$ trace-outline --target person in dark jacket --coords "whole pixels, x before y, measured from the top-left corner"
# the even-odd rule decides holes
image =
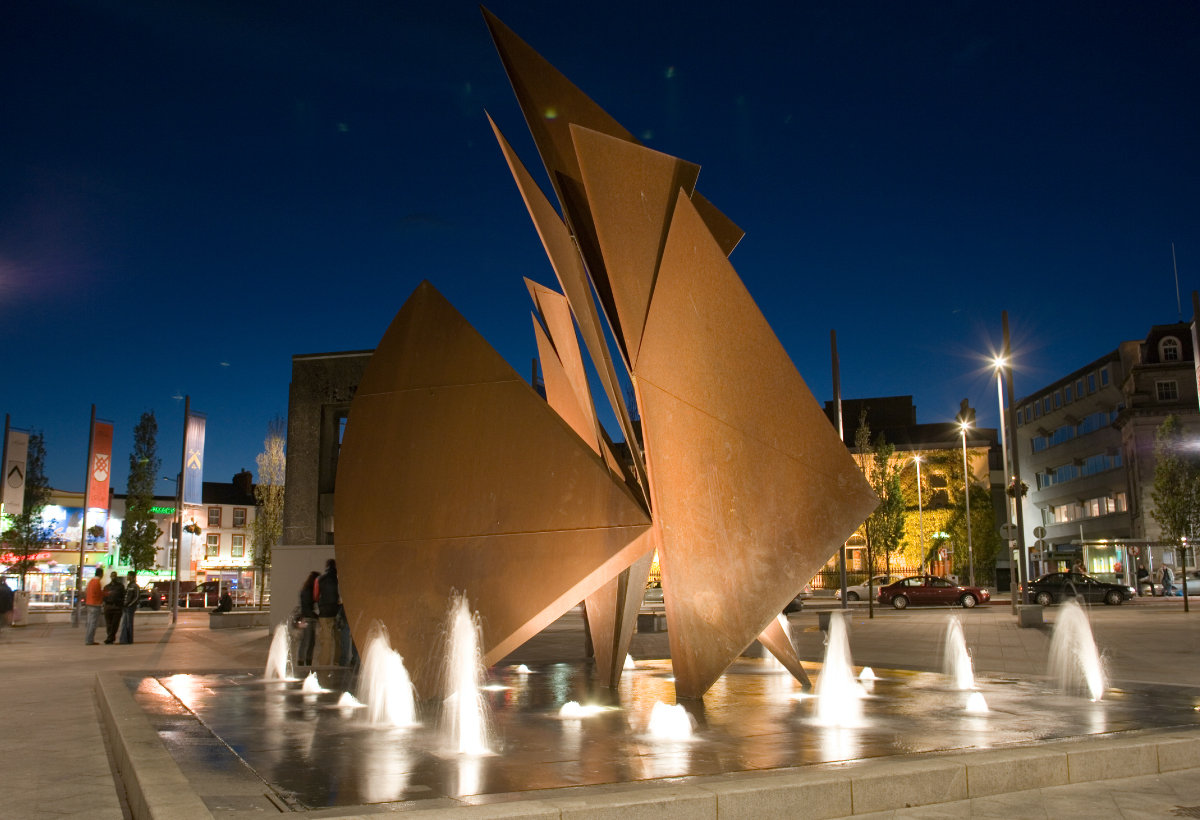
[[[133,570],[127,574],[127,582],[125,586],[123,614],[121,621],[120,637],[118,643],[123,644],[133,644],[134,617],[139,604],[140,590],[136,582],[136,574]]]
[[[299,613],[304,625],[297,653],[297,665],[311,666],[315,642],[318,616],[315,607],[314,584],[321,574],[316,571],[312,571],[302,586],[299,596]]]
[[[330,666],[340,657],[339,634],[335,626],[340,600],[336,563],[332,558],[326,561],[326,571],[316,580],[314,595],[318,619],[317,650],[317,664],[324,666]]]
[[[116,640],[124,608],[125,588],[114,571],[110,577],[110,581],[104,588],[103,607],[106,629],[106,637],[105,644],[113,644]]]
[[[0,630],[11,622],[13,612],[15,604],[15,597],[12,588],[8,586],[7,582],[0,578]]]
[[[212,610],[212,614],[222,614],[233,611],[234,606],[232,597],[228,587],[219,588],[218,605]]]

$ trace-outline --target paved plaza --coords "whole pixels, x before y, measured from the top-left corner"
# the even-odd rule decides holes
[[[140,627],[134,646],[83,646],[82,631],[66,624],[38,625],[0,632],[0,677],[4,692],[5,782],[1,816],[15,820],[71,817],[112,820],[129,816],[101,724],[93,691],[95,674],[100,671],[259,668],[265,664],[269,636],[264,629],[209,631],[207,615],[186,614],[177,626]],[[1007,606],[965,610],[879,611],[872,621],[863,607],[852,610],[850,641],[856,664],[932,671],[940,668],[940,642],[948,614],[959,614],[979,672],[1044,676],[1050,636],[1049,629],[1017,629]],[[869,816],[940,818],[974,817],[1119,818],[1194,816],[1174,814],[1176,807],[1200,805],[1200,778],[1192,771],[1045,789]],[[1113,687],[1128,683],[1164,683],[1194,690],[1200,707],[1200,612],[1183,613],[1181,601],[1142,600],[1120,607],[1095,607],[1090,611],[1097,642],[1105,654]],[[511,656],[513,663],[582,658],[582,621],[573,611]],[[790,618],[801,659],[815,661],[821,658],[823,634],[816,630],[817,614],[808,608]],[[636,658],[666,657],[666,634],[635,635],[633,653]]]

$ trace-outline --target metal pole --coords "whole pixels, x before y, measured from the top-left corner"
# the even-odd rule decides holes
[[[919,524],[920,542],[921,564],[920,569],[923,573],[925,568],[926,558],[925,542],[923,526],[923,516],[920,465],[920,455],[913,458],[916,464],[917,482],[918,502]]]
[[[94,441],[95,407],[94,402],[91,406],[88,441],[87,468],[83,494],[80,549],[76,575],[75,602],[72,613],[72,628],[80,626],[81,602],[80,594],[82,587],[83,567],[87,534],[87,517],[92,469]]]
[[[967,458],[966,437],[966,425],[962,428],[965,495],[965,507],[968,543],[969,575],[970,585],[975,587],[975,577],[973,561],[973,551],[972,538],[969,488],[970,484],[970,476]]]
[[[844,432],[842,416],[840,384],[840,371],[836,340],[836,331],[831,329],[831,344],[833,391],[833,404],[839,441],[844,442]],[[841,606],[844,610],[848,608],[847,592],[847,549],[844,541],[839,552]]]
[[[1006,429],[1008,425],[1004,407],[1003,390],[1003,359],[997,365],[997,390],[999,413],[999,421],[1002,455],[1002,470],[1004,478],[1005,508],[1006,516],[1004,524],[1012,524],[1012,500],[1008,495],[1007,489],[1011,482],[1009,470]],[[1013,614],[1016,615],[1016,588],[1012,580],[1016,568],[1012,561],[1012,540],[1004,539],[1006,543],[1006,552],[1010,565],[1010,606]]]
[[[10,425],[10,415],[6,413],[3,436],[3,440],[0,444],[0,515],[3,515],[3,498],[4,494],[3,487],[7,485],[8,458],[7,460]]]
[[[183,482],[186,469],[187,441],[188,424],[190,416],[190,395],[185,397],[185,409],[181,451],[181,468],[177,482],[177,501],[176,514],[178,522],[178,537],[175,555],[174,570],[174,576],[172,588],[172,624],[177,623],[179,603],[179,580],[183,539]]]
[[[1012,449],[1012,471],[1017,482],[1015,504],[1016,509],[1017,549],[1019,555],[1021,602],[1026,605],[1030,602],[1028,586],[1029,574],[1028,555],[1025,543],[1025,538],[1022,500],[1020,495],[1019,445],[1015,440]],[[1003,356],[1007,373],[1008,422],[1015,434],[1015,402],[1010,337],[1007,311],[1002,311],[1002,318],[1004,351]]]

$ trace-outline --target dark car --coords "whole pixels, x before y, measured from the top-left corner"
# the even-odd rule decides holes
[[[140,587],[138,606],[139,609],[149,609],[157,611],[165,604],[168,599],[167,595],[158,590],[157,583],[150,587]]]
[[[789,614],[803,610],[803,599],[813,598],[813,592],[810,584],[806,584],[800,593],[790,602],[784,607],[783,614]]]
[[[1068,600],[1076,600],[1088,603],[1103,603],[1109,605],[1118,605],[1133,598],[1135,592],[1134,588],[1124,585],[1104,582],[1083,573],[1075,572],[1059,572],[1045,575],[1032,582],[1029,586],[1030,596],[1035,603],[1042,606],[1048,606]]]
[[[971,608],[981,603],[988,603],[991,594],[984,588],[960,586],[945,578],[929,575],[919,575],[909,577],[880,588],[878,598],[880,604],[890,604],[897,609],[904,609],[909,606],[960,605],[966,608]]]

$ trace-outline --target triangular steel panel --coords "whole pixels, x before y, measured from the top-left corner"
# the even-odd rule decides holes
[[[740,228],[697,191],[693,191],[690,195],[691,201],[704,221],[713,237],[721,248],[727,258],[746,234]]]
[[[677,695],[699,698],[749,644],[759,635],[872,510],[878,501],[688,196],[680,192],[658,276],[635,373],[645,434],[656,525],[662,527],[661,563]]]
[[[355,616],[352,628],[360,646],[375,619],[383,622],[412,672],[421,697],[431,696],[440,662],[438,637],[452,591],[465,592],[472,608],[481,614],[484,663],[493,664],[627,568],[643,553],[637,539],[649,530],[649,516],[627,488],[613,478],[603,461],[428,282],[423,282],[403,306],[374,353],[352,405],[339,458],[337,481],[338,536],[336,549],[342,597]]]
[[[571,131],[598,239],[605,263],[629,362],[635,362],[658,268],[679,190],[693,191],[700,169],[698,165],[572,124]]]

